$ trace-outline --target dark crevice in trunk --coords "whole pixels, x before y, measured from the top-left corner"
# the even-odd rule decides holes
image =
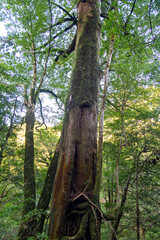
[[[99,13],[96,0],[84,1],[86,2],[79,1],[78,8],[78,27],[76,41],[75,55],[71,80],[71,85],[65,108],[65,116],[62,133],[59,160],[53,191],[53,200],[51,208],[51,215],[49,227],[49,238],[53,240],[58,239],[77,239],[97,240],[97,230],[95,230],[96,218],[97,210],[93,211],[91,201],[95,202],[94,195],[94,191],[97,155],[96,156],[97,146],[97,98],[98,92],[99,70],[98,54],[99,50],[100,24]]]

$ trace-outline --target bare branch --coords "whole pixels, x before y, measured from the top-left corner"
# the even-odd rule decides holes
[[[40,89],[40,93],[44,93],[42,92],[47,93],[48,93],[52,95],[54,98],[55,96],[56,102],[59,108],[63,111],[64,111],[63,107],[62,109],[58,102],[58,98],[59,98],[53,91],[45,89]]]
[[[130,18],[130,17],[132,14],[137,0],[134,0],[131,11],[127,18],[124,26],[125,32],[125,34],[127,34],[126,29],[126,27]]]
[[[82,196],[90,203],[90,205],[96,208],[100,214],[102,219],[106,221],[115,220],[115,216],[109,215],[104,214],[98,206],[92,202],[84,192],[86,191],[84,189],[83,192],[77,195],[72,201],[73,202]]]
[[[75,50],[76,40],[76,34],[74,38],[72,41],[67,50],[63,51],[55,58],[55,62],[57,62],[58,61],[60,56],[66,58],[68,57],[70,53],[73,53],[71,52]]]
[[[13,121],[16,114],[15,111],[16,111],[17,103],[18,96],[17,95],[14,106],[13,114],[11,118],[10,124],[7,135],[6,136],[6,141],[7,141],[11,134],[13,126]]]
[[[52,13],[51,9],[50,0],[48,0],[48,2],[50,13],[51,23],[49,31],[49,46],[48,53],[46,59],[43,73],[41,78],[40,83],[36,91],[35,96],[36,97],[37,97],[40,91],[42,84],[44,80],[44,78],[46,74],[47,66],[50,53],[51,47],[51,33],[52,19]]]
[[[98,196],[100,192],[100,186],[102,170],[102,164],[103,158],[102,154],[103,150],[103,126],[104,122],[105,104],[106,98],[108,91],[108,85],[109,71],[111,64],[111,62],[113,54],[114,49],[115,35],[112,33],[110,42],[109,51],[107,59],[106,66],[104,72],[104,88],[102,93],[102,97],[100,111],[99,129],[98,146],[98,150],[97,167],[97,174],[95,187],[95,191]]]
[[[60,35],[69,30],[78,23],[74,22],[72,24],[67,27],[63,30],[58,33],[54,36],[53,37],[51,40],[51,42],[54,40]],[[45,47],[50,43],[48,42],[47,42],[38,48],[37,47],[37,51],[39,49],[41,49]]]
[[[39,128],[44,125],[45,125],[47,131],[47,126],[44,119],[43,114],[42,107],[42,103],[40,98],[38,98],[40,105],[40,110],[42,121],[42,123],[34,128],[38,131],[39,131],[38,128]]]
[[[60,20],[52,25],[51,28],[55,27],[64,23],[68,21],[73,21],[73,18],[61,18]],[[48,28],[47,28],[40,32],[40,34],[45,32],[51,27]],[[75,20],[76,20],[76,19],[75,18]]]
[[[5,146],[7,143],[10,136],[12,132],[13,125],[13,121],[16,114],[15,111],[16,113],[17,100],[18,96],[17,95],[14,105],[13,114],[11,118],[10,125],[8,131],[6,135],[5,142],[1,144],[3,145],[0,146],[0,166],[1,164],[1,163],[4,157],[7,157],[3,155],[4,150]]]
[[[7,178],[4,176],[1,173],[0,176],[1,178],[4,179],[4,181],[8,181],[8,180],[19,186],[22,190],[24,187],[19,182],[14,179],[14,177],[11,176],[9,178]],[[8,184],[6,185],[7,188]],[[3,181],[3,180],[2,181]]]
[[[120,111],[119,107],[121,106],[117,106],[108,99],[106,99],[107,102],[117,110],[120,112]]]
[[[47,93],[48,93],[52,95],[53,97],[58,98],[58,97],[53,91],[45,89],[40,89],[40,93],[44,93],[42,92]]]
[[[60,5],[56,3],[53,3],[54,5],[58,7],[62,10],[72,19],[74,16],[73,14],[73,16],[65,9]]]
[[[150,25],[151,33],[154,39],[152,27],[151,15],[152,1],[153,0],[150,0],[150,3],[148,13]]]

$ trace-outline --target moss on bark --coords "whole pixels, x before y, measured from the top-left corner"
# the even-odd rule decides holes
[[[32,233],[32,228],[34,224],[34,221],[28,214],[33,212],[35,210],[36,194],[35,171],[34,173],[34,139],[33,135],[34,123],[35,119],[34,118],[34,112],[35,104],[30,104],[27,109],[26,116],[26,121],[25,142],[25,149],[24,170],[24,202],[22,214],[22,219],[21,224],[19,230],[19,239],[24,240]]]
[[[51,209],[51,217],[49,227],[49,235],[50,239],[89,239],[87,240],[93,239],[97,232],[95,234],[90,232],[96,230],[91,226],[94,218],[94,224],[96,219],[88,201],[82,196],[76,199],[77,194],[84,192],[88,199],[94,198],[94,188],[96,175],[97,147],[97,102],[99,75],[99,70],[98,55],[100,31],[99,18],[99,12],[97,6],[98,1],[94,0],[89,0],[85,1],[80,1],[78,5],[78,25],[74,63],[72,73],[70,89],[66,104],[65,116],[60,144],[60,152],[57,171],[53,191],[53,199]]]
[[[92,6],[95,4],[93,1],[91,3],[86,1],[85,3],[79,3],[79,21],[77,35],[77,39],[75,53],[75,58],[73,67],[72,72],[71,82],[70,95],[70,102],[75,105],[86,106],[94,105],[94,101],[97,101],[98,87],[98,83],[97,78],[99,75],[98,51],[99,47],[99,39],[98,32],[100,32],[100,27],[96,8]]]

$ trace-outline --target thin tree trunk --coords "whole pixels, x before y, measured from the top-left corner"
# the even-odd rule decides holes
[[[1,166],[2,161],[4,157],[3,154],[3,145],[0,150],[0,166]]]
[[[145,232],[141,218],[140,220],[140,239],[145,240]]]
[[[28,110],[26,114],[26,125],[25,144],[25,151],[24,170],[24,200],[25,198],[23,212],[24,215],[35,208],[36,193],[35,189],[36,189],[35,179],[34,162],[34,139],[33,135],[34,129],[34,121],[35,123],[34,114],[34,110],[35,106],[34,104],[30,106],[29,106]]]
[[[125,93],[125,89],[124,92],[124,96],[122,101],[121,118],[121,135],[120,139],[118,152],[116,160],[116,210],[118,210],[120,202],[120,195],[119,178],[119,162],[122,150],[123,145],[126,145],[127,144],[127,140],[125,132],[124,121],[124,112],[126,104]],[[124,143],[123,141],[124,138]]]
[[[43,229],[44,222],[46,217],[46,210],[48,209],[50,200],[53,187],[53,185],[56,173],[58,161],[59,152],[58,147],[57,148],[55,151],[53,158],[52,158],[49,166],[48,169],[44,183],[41,195],[38,202],[36,209],[40,214],[40,217],[37,217],[37,218],[36,222],[34,226],[34,231],[32,236],[36,235],[38,233],[42,233]]]
[[[14,116],[15,118],[16,112],[17,103],[18,95],[15,100],[13,111],[13,115],[11,116],[10,125],[8,129],[8,131],[5,138],[4,142],[3,144],[3,140],[1,145],[0,143],[0,166],[1,168],[1,164],[4,157],[4,151],[5,147],[8,143],[8,139],[9,139],[13,130]]]
[[[35,209],[36,195],[36,183],[35,179],[34,162],[34,139],[33,135],[34,129],[34,120],[35,122],[34,116],[35,104],[30,104],[28,107],[26,114],[26,121],[25,142],[25,148],[24,169],[24,201],[22,215],[22,221],[20,227],[18,236],[21,240],[25,239],[32,234],[32,226],[34,221],[33,221],[31,217],[27,216],[27,214],[28,214]]]
[[[84,239],[93,240],[99,239],[99,227],[97,224],[97,209],[93,203],[95,200],[94,191],[96,175],[97,149],[97,97],[98,93],[99,65],[98,58],[100,31],[100,21],[99,16],[98,1],[94,0],[88,0],[84,2],[80,1],[78,4],[78,25],[74,63],[71,80],[71,87],[66,104],[65,115],[61,138],[58,165],[56,176],[53,189],[53,199],[51,209],[51,214],[49,228],[49,238],[53,240],[58,239],[71,239]]]
[[[139,202],[139,194],[138,185],[139,175],[138,177],[139,173],[139,160],[140,154],[138,154],[136,161],[136,215],[137,217],[136,222],[137,236],[137,240],[140,240],[140,217]]]
[[[29,99],[27,97],[27,91],[28,90],[24,89],[24,100],[26,108],[26,112],[25,121],[26,125],[25,134],[25,148],[24,169],[24,201],[22,213],[22,218],[20,226],[18,235],[19,239],[24,240],[25,240],[32,234],[34,222],[31,216],[27,216],[27,213],[28,214],[35,210],[36,198],[36,182],[35,178],[34,161],[34,135],[35,113],[35,107],[36,103],[35,90],[37,78],[37,65],[34,40],[32,43],[32,47],[33,69],[33,76],[32,85],[30,90]]]
[[[35,213],[32,214],[30,218],[25,221],[22,222],[21,227],[19,233],[19,239],[27,239],[28,236],[35,236],[35,238],[38,233],[42,233],[43,229],[44,222],[46,217],[46,211],[48,208],[50,200],[53,187],[54,180],[56,172],[58,160],[59,152],[58,147],[57,147],[54,154],[53,158],[52,158],[49,166],[47,172],[43,187],[42,192],[37,205]],[[24,225],[27,227],[26,229],[24,226]],[[38,215],[37,217],[37,213],[38,211]],[[34,209],[30,210],[33,211],[33,210]]]
[[[123,212],[125,204],[127,197],[128,188],[130,183],[131,177],[130,175],[127,181],[126,187],[125,187],[121,202],[120,206],[118,210],[118,212],[116,216],[116,218],[113,225],[112,237],[110,238],[113,240],[118,240],[117,235],[118,229],[120,222]]]
[[[34,131],[35,117],[34,119],[36,101],[38,97],[41,88],[46,74],[47,66],[50,53],[51,45],[51,34],[52,18],[52,14],[50,1],[48,1],[48,5],[50,13],[50,18],[49,41],[49,46],[47,55],[45,61],[44,65],[44,69],[38,85],[36,90],[37,78],[37,67],[36,50],[34,37],[32,26],[32,18],[31,21],[31,34],[33,38],[32,41],[32,56],[33,74],[33,78],[31,87],[28,99],[27,96],[27,91],[25,87],[24,92],[24,101],[26,108],[26,116],[25,121],[26,121],[25,144],[25,148],[24,171],[24,203],[22,213],[22,218],[19,230],[18,236],[20,240],[26,240],[29,236],[33,236],[34,228],[37,220],[33,217],[35,209],[36,203],[36,184],[34,168]]]
[[[116,160],[116,210],[118,210],[120,202],[120,194],[119,179],[119,161],[122,149],[121,139],[120,141],[118,153]]]
[[[97,174],[96,181],[95,192],[98,197],[100,192],[101,178],[102,168],[103,150],[103,133],[104,115],[105,107],[106,97],[108,89],[108,83],[109,71],[111,63],[113,52],[115,37],[113,34],[111,38],[109,50],[108,57],[104,74],[104,86],[102,98],[101,105],[100,113],[99,130],[98,150],[97,169]]]

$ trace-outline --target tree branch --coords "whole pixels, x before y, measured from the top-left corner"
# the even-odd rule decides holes
[[[47,126],[44,119],[43,114],[42,107],[42,103],[40,98],[38,98],[40,105],[40,110],[42,121],[42,123],[34,128],[38,131],[39,131],[38,127],[39,128],[44,125],[45,125],[47,131]]]
[[[134,0],[131,11],[127,18],[124,26],[125,32],[125,34],[127,34],[126,29],[129,19],[132,14],[137,0]]]
[[[151,17],[150,13],[151,14],[152,0],[150,0],[149,11],[148,12],[150,25],[151,33],[153,38],[154,38],[153,33],[152,26]]]
[[[34,39],[32,41],[32,50],[33,64],[33,78],[32,85],[30,91],[30,97],[32,102],[36,101],[35,100],[35,94],[34,96],[36,86],[37,76],[37,62],[35,50],[35,46]]]
[[[77,22],[73,22],[72,24],[67,27],[63,30],[61,31],[51,39],[51,42],[54,40],[60,35],[69,30],[74,26],[78,23]],[[45,47],[50,43],[48,42],[44,44],[38,48],[37,47],[37,51],[39,48],[39,50]]]
[[[14,106],[13,115],[12,115],[10,124],[7,135],[6,136],[6,141],[7,141],[11,134],[13,126],[13,120],[16,114],[15,113],[16,109],[17,101],[18,96],[17,95]]]
[[[116,109],[120,112],[120,111],[119,107],[121,106],[117,106],[114,104],[108,99],[106,99],[107,102]]]
[[[60,5],[56,3],[53,3],[54,5],[58,7],[66,13],[71,19],[75,18],[74,14],[73,16],[65,9]]]
[[[57,99],[58,97],[53,91],[45,89],[40,89],[40,93],[49,93],[50,94]]]
[[[3,158],[7,156],[4,156],[3,154],[5,145],[6,145],[10,136],[12,132],[13,125],[13,121],[16,114],[15,112],[16,110],[17,100],[18,96],[17,95],[14,105],[13,115],[11,117],[10,125],[8,131],[6,135],[6,137],[4,141],[4,143],[3,141],[0,147],[0,165],[1,165]]]
[[[68,57],[70,53],[71,53],[75,50],[76,40],[76,34],[74,38],[72,41],[67,50],[63,51],[61,51],[59,55],[55,58],[55,62],[57,62],[58,61],[60,56],[66,58]]]
[[[73,21],[73,18],[61,18],[59,21],[52,25],[51,28],[55,27],[64,23],[68,21]],[[46,29],[47,31],[50,27],[48,28],[47,28],[44,30],[40,32],[40,34],[46,32]],[[76,20],[76,19],[75,18],[75,20]]]
[[[121,203],[118,209],[118,213],[117,213],[113,228],[112,235],[111,239],[113,240],[117,240],[117,236],[116,234],[118,233],[118,229],[120,222],[123,212],[125,204],[127,198],[127,194],[131,178],[132,173],[130,173],[130,174],[127,181],[122,197]]]
[[[42,84],[43,83],[47,68],[48,61],[50,53],[51,47],[51,33],[52,19],[52,13],[51,9],[50,0],[48,0],[48,2],[50,13],[50,20],[51,22],[49,32],[49,46],[48,53],[46,59],[43,73],[41,78],[40,83],[36,91],[35,96],[36,97],[37,97],[40,91]]]
[[[115,216],[106,214],[104,214],[100,208],[94,203],[93,203],[85,193],[85,188],[82,193],[78,194],[72,201],[73,203],[75,201],[82,196],[89,202],[91,206],[95,207],[98,211],[101,217],[101,219],[106,220],[104,221],[108,221],[115,220]]]
[[[40,89],[40,93],[48,93],[52,95],[54,98],[55,96],[56,102],[59,108],[63,111],[64,111],[63,107],[62,109],[58,102],[58,97],[53,91],[45,89]]]

